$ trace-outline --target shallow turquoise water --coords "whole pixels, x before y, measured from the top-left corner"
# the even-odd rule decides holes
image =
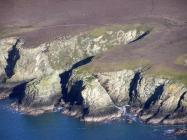
[[[76,119],[69,117],[64,116],[59,113],[50,113],[34,117],[25,115],[15,112],[8,107],[8,101],[0,101],[0,140],[59,140],[141,140],[183,140],[187,139],[187,137],[177,137],[165,134],[165,131],[174,127],[162,126],[156,126],[146,125],[138,123],[128,124],[123,121],[116,121],[108,123],[98,123],[86,124]]]

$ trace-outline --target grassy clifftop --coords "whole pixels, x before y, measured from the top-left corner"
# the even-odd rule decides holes
[[[169,25],[165,26],[164,24],[156,24],[146,27],[150,31],[147,35],[139,39],[134,42],[131,42],[126,45],[120,45],[117,47],[111,49],[105,53],[99,55],[95,57],[91,63],[78,69],[76,73],[83,73],[87,72],[92,73],[97,72],[116,71],[124,69],[130,69],[134,70],[139,68],[143,68],[145,76],[158,77],[164,78],[166,79],[170,79],[174,81],[182,83],[187,86],[187,67],[186,63],[187,59],[187,47],[186,49],[187,43],[186,39],[187,35],[184,31],[186,31],[186,28],[182,29],[174,27],[173,25]],[[106,27],[98,28],[92,31],[93,36],[101,35],[105,31]],[[115,25],[109,28],[116,27]],[[116,28],[121,28],[119,26]]]

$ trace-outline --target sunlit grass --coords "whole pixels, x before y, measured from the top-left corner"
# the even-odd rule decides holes
[[[3,38],[17,35],[18,34],[34,30],[36,29],[34,27],[30,25],[25,25],[27,26],[12,26],[8,27],[10,26],[6,27],[0,27],[0,38]]]
[[[183,54],[183,55],[177,57],[176,62],[175,60],[175,64],[182,65],[187,65],[186,62],[187,64],[187,62],[184,61],[187,61],[187,54]]]
[[[187,85],[187,72],[181,72],[171,69],[163,67],[155,70],[152,70],[147,73],[148,76],[157,77],[159,77],[165,79],[174,80],[172,81],[183,83],[186,87]]]

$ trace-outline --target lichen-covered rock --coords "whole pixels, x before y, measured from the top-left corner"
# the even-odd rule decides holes
[[[112,28],[108,27],[103,30],[103,28],[99,29],[99,32],[91,30],[87,32],[78,35],[72,36],[61,37],[53,41],[41,44],[37,47],[33,48],[24,48],[24,46],[14,46],[19,50],[19,54],[20,58],[16,62],[14,68],[14,73],[5,81],[9,82],[13,82],[32,81],[27,84],[26,92],[26,96],[21,103],[21,105],[26,106],[33,106],[40,102],[47,105],[49,96],[48,93],[49,89],[53,88],[51,81],[48,81],[47,88],[44,86],[47,86],[43,84],[47,77],[54,74],[59,75],[65,71],[70,70],[74,64],[89,57],[94,56],[107,50],[112,47],[122,44],[126,44],[132,41],[137,39],[138,37],[143,35],[147,31],[143,28],[136,26],[129,27],[123,26]],[[58,85],[61,83],[58,81]],[[45,91],[47,94],[43,94]],[[42,94],[43,98],[40,98]]]
[[[89,108],[89,113],[90,115],[94,114],[93,115],[98,113],[98,115],[107,112],[105,113],[110,113],[110,110],[115,110],[116,108],[110,97],[107,93],[107,92],[101,85],[98,80],[92,77],[85,77],[85,80],[82,81],[84,81],[83,84],[84,89],[82,91],[82,96],[84,100],[84,106]]]
[[[86,121],[97,121],[110,120],[119,117],[123,114],[123,108],[126,104],[131,106],[130,110],[134,110],[134,114],[147,123],[161,123],[168,124],[187,123],[186,114],[187,116],[187,89],[183,84],[174,82],[171,80],[161,78],[149,77],[141,73],[141,69],[135,70],[125,70],[109,72],[105,72],[89,73],[74,71],[68,83],[68,88],[65,103],[62,105],[67,107],[64,111],[73,116],[78,116]],[[36,114],[45,112],[47,110],[52,110],[55,104],[61,96],[61,80],[59,75],[65,71],[74,70],[73,65],[80,61],[103,52],[114,46],[122,44],[126,44],[136,39],[145,33],[145,30],[133,29],[113,29],[112,28],[105,30],[88,32],[78,35],[72,37],[62,38],[46,43],[42,44],[36,48],[25,48],[21,45],[24,43],[18,43],[18,38],[11,38],[0,40],[0,79],[1,89],[5,89],[3,85],[10,83],[17,83],[25,81],[28,82],[24,90],[24,96],[19,102],[19,109],[30,114]]]
[[[45,106],[53,106],[61,96],[61,90],[60,79],[57,73],[55,73],[53,74],[39,78],[40,79],[35,79],[30,82],[26,85],[25,93],[24,97],[21,102],[21,106],[25,108],[27,107],[34,108],[39,108]]]
[[[78,35],[59,38],[53,41],[42,44],[35,48],[24,48],[23,43],[16,38],[9,38],[0,40],[0,84],[19,83],[24,81],[28,82],[24,91],[25,95],[19,103],[21,110],[26,112],[30,110],[36,111],[38,107],[41,113],[45,108],[52,109],[57,100],[61,97],[61,87],[59,74],[74,69],[73,65],[87,58],[102,53],[110,48],[123,44],[131,43],[148,32],[145,29],[137,25],[131,27],[124,26],[106,27],[92,30]],[[69,103],[70,110],[68,111],[74,110],[74,114],[82,114],[85,121],[98,121],[121,116],[120,108],[128,104],[133,108],[138,109],[134,113],[145,122],[152,123],[187,123],[186,114],[187,116],[187,89],[182,83],[175,83],[171,80],[161,78],[149,77],[145,76],[138,70],[123,70],[119,71],[90,73],[81,73],[74,72],[68,84],[67,102]],[[75,110],[79,107],[79,111]],[[89,109],[86,112],[85,109]]]
[[[84,108],[88,108],[88,114],[84,115],[84,120],[87,121],[98,121],[109,120],[115,118],[117,118],[121,116],[123,112],[119,108],[127,105],[130,99],[129,94],[129,88],[133,78],[134,78],[135,72],[131,70],[121,70],[123,71],[111,72],[95,73],[91,74],[87,73],[81,73],[79,74],[76,70],[73,74],[70,81],[69,80],[69,84],[70,90],[73,86],[73,83],[75,83],[78,81],[82,81],[82,85],[83,89],[78,92],[81,92],[80,96],[82,97],[83,103]]]
[[[185,86],[180,83],[174,83],[171,81],[165,79],[157,78],[151,78],[145,77],[147,78],[142,78],[139,83],[138,90],[138,97],[137,99],[141,102],[142,106],[142,110],[140,114],[140,118],[145,121],[149,123],[169,123],[173,124],[178,123],[182,123],[186,122],[185,118],[187,114],[185,110],[187,106],[183,107],[184,110],[180,112],[179,109],[181,105],[181,103],[183,99],[184,94],[187,90]],[[180,118],[179,120],[175,118]]]
[[[70,88],[72,85],[72,81],[76,82],[81,80],[83,83],[83,90],[80,91],[83,99],[83,103],[84,107],[88,107],[90,109],[88,122],[91,120],[96,121],[92,118],[96,118],[100,115],[94,115],[101,111],[100,108],[103,108],[103,112],[110,110],[111,105],[122,111],[123,106],[130,104],[131,108],[131,112],[138,116],[140,119],[148,123],[153,123],[176,124],[187,123],[186,114],[187,116],[187,88],[183,84],[179,83],[171,82],[173,81],[161,78],[149,77],[143,75],[142,76],[140,72],[131,70],[123,70],[121,71],[89,73],[84,72],[80,73],[80,70],[75,70],[71,79],[69,86]],[[104,116],[101,120],[106,119]]]
[[[9,81],[14,82],[26,80],[30,80],[35,78],[39,78],[45,75],[51,74],[51,73],[55,71],[51,68],[51,67],[48,61],[48,57],[45,53],[45,46],[40,45],[42,46],[39,47],[30,49],[23,48],[21,47],[19,48],[20,54],[20,58],[16,64],[15,69],[15,73]]]
[[[139,82],[137,88],[138,98],[137,98],[140,102],[143,106],[145,102],[155,93],[155,89],[160,86],[164,84],[167,81],[164,79],[159,78],[147,77],[141,77],[143,78],[139,79]]]
[[[134,79],[135,72],[131,70],[121,70],[123,71],[112,72],[108,72],[95,74],[95,75],[98,79],[100,83],[105,89],[108,93],[112,100],[116,105],[121,107],[127,104],[128,104],[129,100],[130,100],[129,93],[130,85],[132,81],[133,77]]]
[[[177,110],[180,105],[178,104],[180,104],[180,100],[182,100],[182,96],[187,90],[182,84],[174,83],[167,83],[164,88],[164,90],[160,98],[160,100],[165,101],[162,104],[161,109],[160,107],[160,112],[164,114],[168,114],[172,113]],[[163,111],[165,112],[162,112]]]
[[[81,81],[82,83],[82,90],[79,91],[80,93],[75,93],[80,96],[81,96],[82,100],[82,105],[84,110],[81,112],[83,112],[84,120],[87,121],[98,121],[107,120],[108,117],[108,120],[112,119],[111,116],[115,117],[113,118],[121,116],[121,114],[119,110],[116,106],[111,99],[109,95],[105,89],[101,84],[98,79],[93,76],[88,74],[89,75],[77,75],[73,76],[71,80],[69,82],[69,91],[71,91],[73,90],[75,83],[78,83],[76,82]],[[85,108],[88,111],[84,112]],[[75,92],[79,92],[76,89]],[[73,94],[70,92],[69,92],[69,94]]]
[[[123,29],[113,28],[106,28],[103,32],[96,35],[91,31],[86,32],[79,35],[65,37],[61,37],[55,40],[50,42],[44,43],[35,48],[29,48],[19,47],[20,58],[16,64],[15,69],[15,73],[9,81],[14,82],[25,80],[30,80],[34,78],[38,78],[44,75],[47,75],[57,71],[61,73],[66,70],[69,70],[72,66],[74,64],[82,60],[91,56],[94,56],[107,50],[112,47],[122,44],[126,44],[134,40],[135,40],[146,32],[142,27],[142,29],[138,27],[130,28],[123,27]]]
[[[17,38],[15,37],[8,37],[10,38],[1,39],[0,42],[0,99],[3,99],[8,97],[11,92],[12,88],[18,84],[16,83],[9,83],[6,81],[10,78],[11,78],[14,73],[14,68],[16,63],[19,58],[19,50],[16,48],[23,44],[23,42]]]
[[[165,84],[164,89],[161,96],[160,97],[156,102],[154,106],[157,106],[157,108],[155,111],[153,116],[147,121],[150,123],[159,123],[174,124],[178,124],[176,123],[182,124],[187,122],[186,116],[187,114],[187,106],[184,104],[181,103],[185,100],[185,93],[187,92],[187,88],[182,85],[183,84],[174,83],[168,82],[170,83]]]

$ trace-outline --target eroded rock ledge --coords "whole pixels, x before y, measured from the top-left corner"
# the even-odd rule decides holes
[[[24,48],[23,41],[17,38],[12,38],[2,39],[0,42],[0,87],[2,92],[0,93],[2,98],[9,96],[12,98],[16,98],[17,100],[12,106],[18,110],[29,114],[36,115],[48,111],[52,111],[54,107],[61,108],[63,113],[69,115],[77,117],[85,121],[102,121],[115,119],[121,117],[124,113],[124,106],[128,105],[132,106],[129,111],[148,123],[163,123],[168,124],[187,123],[186,115],[187,111],[187,90],[184,84],[172,82],[173,81],[159,78],[147,77],[142,73],[142,67],[135,70],[129,70],[125,69],[120,71],[108,72],[99,72],[95,73],[80,71],[78,67],[90,62],[93,57],[106,51],[110,48],[131,43],[140,39],[150,32],[150,27],[138,25],[118,26],[116,25],[92,30],[78,35],[60,38],[53,41],[42,44],[35,48]]]

